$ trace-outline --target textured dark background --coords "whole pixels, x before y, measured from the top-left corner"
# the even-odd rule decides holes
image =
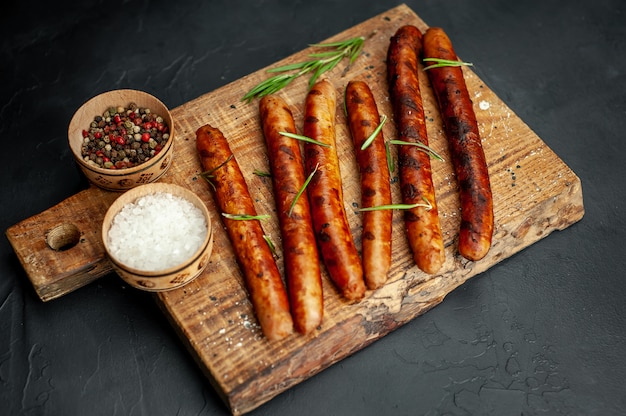
[[[476,277],[449,295],[441,305],[358,353],[288,391],[254,411],[253,415],[626,415],[626,358],[626,280],[624,159],[626,155],[626,3],[621,0],[558,1],[428,0],[406,2],[429,25],[445,27],[461,57],[474,63],[476,72],[582,179],[586,213],[582,221],[539,242]],[[74,164],[66,142],[67,125],[75,109],[87,99],[105,90],[128,87],[152,92],[173,108],[393,7],[400,2],[327,1],[71,1],[8,1],[0,14],[0,226],[2,230],[69,197],[88,186]],[[113,274],[58,300],[45,303],[39,301],[5,237],[0,242],[0,411],[1,415],[227,415],[227,411],[149,296],[131,289]]]

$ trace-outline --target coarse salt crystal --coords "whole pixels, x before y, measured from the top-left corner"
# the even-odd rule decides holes
[[[165,192],[156,192],[138,198],[135,202],[125,205],[113,218],[108,234],[109,249],[113,257],[119,262],[127,266],[144,271],[161,271],[181,264],[188,259],[199,249],[207,234],[207,222],[201,210],[184,198]]]

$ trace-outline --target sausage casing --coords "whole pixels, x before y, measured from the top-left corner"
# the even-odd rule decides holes
[[[351,133],[359,168],[361,184],[361,204],[363,208],[367,208],[391,204],[392,200],[389,169],[387,163],[387,158],[382,129],[368,147],[362,150],[362,146],[380,124],[380,117],[374,97],[368,85],[363,81],[350,81],[346,87],[345,102],[349,128]],[[391,265],[392,210],[376,210],[362,212],[362,248],[361,252],[364,276],[366,284],[369,289],[375,289],[380,287],[386,282]]]
[[[307,192],[311,207],[314,228],[319,249],[330,278],[344,297],[349,300],[359,300],[364,296],[366,288],[363,278],[362,264],[350,230],[343,202],[343,192],[335,139],[336,90],[328,80],[320,80],[310,89],[305,100],[304,122],[303,131],[304,135],[319,142],[327,144],[328,148],[314,143],[304,142],[305,174],[315,173],[307,187]]]
[[[323,295],[319,255],[313,230],[309,201],[306,194],[297,197],[306,180],[299,141],[282,135],[281,132],[296,134],[295,124],[292,113],[285,101],[275,95],[267,95],[260,100],[259,107],[261,122],[267,147],[272,177],[275,201],[280,225],[287,287],[292,315],[296,331],[303,333],[308,333],[320,325],[323,315]]]
[[[398,163],[401,192],[403,203],[424,205],[426,200],[433,207],[429,208],[421,206],[404,211],[404,218],[409,242],[415,262],[420,269],[427,273],[436,273],[445,262],[445,252],[432,176],[430,157],[427,153],[412,145],[399,145],[398,150]],[[428,147],[428,140],[418,75],[418,66],[422,35],[418,29],[410,24],[398,29],[391,39],[387,57],[388,81],[398,139],[407,142],[418,142]]]
[[[459,239],[459,251],[462,256],[473,261],[482,259],[490,249],[494,223],[492,193],[487,165],[481,141],[477,122],[461,66],[445,66],[426,70],[434,90],[442,116],[449,145],[453,167],[458,181],[461,207],[461,221]],[[449,38],[442,29],[433,27],[427,30],[423,39],[423,57],[459,61]]]
[[[241,220],[231,219],[221,216],[238,261],[241,268],[254,310],[264,335],[270,340],[278,340],[293,332],[293,324],[286,290],[271,250],[264,238],[264,233],[259,220]],[[197,148],[204,171],[210,172],[213,194],[221,212],[236,215],[256,215],[256,211],[243,175],[226,139],[220,130],[209,125],[205,125],[196,131]]]

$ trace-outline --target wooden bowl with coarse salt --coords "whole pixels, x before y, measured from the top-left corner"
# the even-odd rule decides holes
[[[106,213],[102,225],[102,236],[105,250],[112,264],[113,268],[122,279],[134,288],[154,292],[164,291],[178,288],[194,280],[207,267],[213,246],[213,234],[210,216],[205,204],[197,195],[188,189],[177,185],[159,182],[138,186],[124,193],[114,201]]]
[[[170,167],[173,155],[174,121],[168,107],[157,98],[146,92],[130,89],[120,89],[102,93],[90,99],[78,108],[71,120],[68,129],[68,138],[70,147],[77,165],[90,182],[103,189],[122,192],[143,184],[154,182],[161,178]]]

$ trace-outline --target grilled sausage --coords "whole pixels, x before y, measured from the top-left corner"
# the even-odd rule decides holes
[[[361,205],[365,208],[391,204],[392,200],[391,194],[390,179],[383,133],[379,132],[370,145],[362,149],[363,144],[373,133],[380,124],[380,117],[374,97],[367,83],[360,81],[350,81],[346,87],[345,100],[348,121],[359,167],[361,186]],[[364,275],[366,284],[369,289],[375,289],[380,287],[386,282],[391,263],[392,211],[388,210],[364,211],[362,217],[363,228],[362,235],[362,248],[361,252]]]
[[[254,310],[264,335],[270,340],[278,340],[293,332],[293,323],[289,308],[287,293],[271,250],[264,238],[264,233],[259,220],[241,220],[231,219],[221,216],[222,220],[226,228],[238,262],[241,268]],[[210,172],[213,194],[221,212],[236,215],[256,215],[256,211],[243,175],[225,137],[220,130],[209,125],[205,125],[196,131],[197,148],[204,171]]]
[[[425,272],[432,274],[438,272],[445,260],[445,253],[432,177],[430,157],[427,153],[412,145],[400,145],[398,149],[398,164],[402,201],[406,204],[425,204],[425,199],[433,207],[429,209],[421,206],[405,211],[404,216],[409,243],[416,265]],[[428,140],[418,75],[418,66],[422,34],[416,27],[408,25],[399,28],[391,39],[387,55],[388,82],[398,137],[401,141],[421,143],[428,147]]]
[[[488,170],[479,132],[476,118],[464,78],[462,68],[458,66],[446,66],[426,70],[434,90],[442,116],[450,150],[452,162],[460,189],[461,217],[459,240],[459,251],[462,256],[473,261],[482,259],[490,249],[494,223],[492,194]],[[449,38],[441,28],[429,28],[423,38],[423,58],[436,58],[457,61],[458,59]]]
[[[274,193],[281,232],[287,287],[292,315],[296,331],[306,334],[320,325],[323,315],[323,296],[321,276],[321,267],[313,229],[309,202],[306,194],[297,197],[306,180],[299,140],[283,136],[280,132],[297,133],[291,110],[281,98],[271,95],[261,98],[259,106],[261,122],[267,147],[272,177]]]
[[[326,147],[305,141],[304,148],[306,175],[316,171],[307,188],[307,192],[311,206],[314,229],[322,258],[331,279],[344,297],[348,300],[360,300],[366,291],[361,261],[350,230],[343,202],[343,194],[335,138],[336,93],[332,84],[326,80],[320,80],[310,89],[305,100],[303,135],[330,146]]]

